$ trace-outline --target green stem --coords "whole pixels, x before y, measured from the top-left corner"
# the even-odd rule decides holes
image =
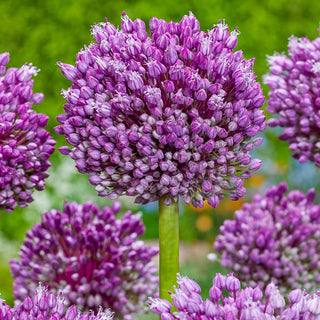
[[[159,257],[159,295],[161,299],[165,299],[171,302],[172,300],[168,292],[168,291],[173,292],[173,287],[177,282],[177,274],[179,271],[179,206],[178,202],[172,202],[172,204],[168,206],[164,205],[164,198],[159,199]]]

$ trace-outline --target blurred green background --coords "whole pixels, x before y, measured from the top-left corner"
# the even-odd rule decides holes
[[[60,94],[62,88],[68,88],[70,84],[61,73],[57,65],[57,61],[74,64],[77,52],[92,41],[90,30],[92,24],[104,21],[105,17],[118,27],[121,23],[121,15],[124,10],[132,19],[139,17],[147,23],[153,15],[166,20],[178,21],[191,10],[200,21],[201,29],[205,31],[209,29],[221,19],[225,19],[231,30],[238,26],[240,33],[237,49],[243,50],[246,59],[256,57],[255,69],[259,82],[267,70],[266,55],[271,55],[277,52],[287,52],[288,37],[292,35],[313,39],[318,37],[320,0],[250,0],[246,1],[232,0],[188,0],[175,2],[167,0],[114,0],[78,0],[74,1],[60,0],[2,0],[0,4],[0,19],[1,23],[0,52],[10,51],[9,67],[18,67],[27,62],[31,62],[41,70],[35,80],[35,92],[43,92],[45,96],[44,102],[36,107],[36,111],[47,114],[50,118],[48,128],[57,141],[57,148],[65,144],[64,138],[55,134],[52,128],[57,125],[56,116],[63,112],[64,100]],[[87,181],[88,177],[77,172],[71,160],[56,151],[51,160],[52,164],[46,190],[40,193],[35,193],[35,201],[26,209],[17,209],[11,214],[1,213],[0,222],[0,290],[7,303],[12,304],[12,279],[10,275],[8,260],[16,256],[27,230],[36,222],[40,221],[41,213],[52,208],[62,209],[64,199],[82,203],[91,199],[101,207],[110,204],[111,200],[98,198],[93,188]],[[200,210],[181,205],[181,239],[186,246],[192,246],[200,241],[205,244],[202,259],[184,261],[180,273],[194,277],[202,286],[206,297],[218,264],[207,260],[206,255],[211,249],[213,241],[224,219],[232,217],[234,210],[241,206],[242,201],[234,202],[225,199],[216,210],[206,207]],[[318,172],[312,164],[301,165],[292,158],[286,142],[279,141],[277,137],[282,130],[268,129],[262,134],[265,138],[263,145],[254,151],[254,156],[263,159],[263,165],[260,171],[246,182],[248,192],[244,201],[249,201],[255,192],[263,192],[270,185],[286,180],[291,188],[299,188],[303,190],[313,187],[318,189],[319,179],[314,178]],[[144,211],[143,217],[146,227],[145,239],[157,239],[157,204],[151,204],[141,207],[133,204],[133,199],[122,198],[123,210]],[[267,97],[268,89],[263,85],[264,93]]]

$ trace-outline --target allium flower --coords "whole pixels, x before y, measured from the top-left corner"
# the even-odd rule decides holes
[[[274,284],[270,283],[267,287],[264,295],[259,287],[247,287],[240,290],[240,283],[239,279],[230,274],[228,276],[224,276],[218,273],[213,280],[213,285],[210,289],[209,294],[209,299],[203,300],[199,294],[201,290],[198,284],[194,281],[186,277],[178,276],[178,288],[175,288],[175,292],[171,294],[173,304],[177,311],[169,311],[172,307],[171,303],[166,300],[157,298],[150,298],[149,303],[151,310],[155,313],[160,315],[162,320],[172,320],[176,319],[185,320],[208,320],[212,319],[223,320],[267,320],[286,319],[290,320],[307,319],[319,319],[320,313],[320,296],[317,294],[308,294],[298,289],[291,291],[288,297],[290,305],[286,305],[285,299]],[[223,296],[223,291],[227,292],[230,296]]]
[[[158,249],[145,246],[137,237],[142,235],[145,230],[139,215],[132,215],[130,211],[126,212],[119,221],[114,215],[120,210],[120,202],[115,202],[111,208],[106,207],[100,212],[98,207],[89,202],[82,205],[75,203],[65,203],[63,212],[52,210],[42,215],[41,224],[37,224],[29,231],[20,252],[21,263],[15,259],[10,261],[12,275],[14,279],[14,297],[21,301],[28,295],[33,294],[39,281],[43,282],[54,294],[62,291],[67,306],[74,304],[82,311],[92,310],[97,312],[100,306],[111,309],[115,314],[115,319],[132,319],[131,314],[135,312],[141,312],[142,306],[146,298],[156,290],[159,277],[155,276],[156,268],[151,259],[157,254]]]
[[[123,13],[120,31],[107,21],[93,26],[92,31],[95,41],[78,53],[76,67],[58,62],[62,72],[72,82],[72,87],[62,93],[67,102],[64,107],[66,113],[57,117],[61,125],[56,128],[56,132],[65,135],[67,141],[74,148],[62,147],[60,151],[71,156],[75,161],[79,172],[90,174],[89,181],[96,186],[99,196],[107,196],[113,199],[120,195],[137,196],[135,202],[148,203],[164,197],[166,206],[180,197],[187,203],[192,202],[194,206],[202,206],[206,198],[214,208],[226,194],[235,200],[244,195],[243,180],[260,167],[260,160],[251,158],[249,152],[262,142],[262,138],[251,139],[265,128],[265,118],[260,108],[264,102],[261,88],[252,70],[254,59],[244,60],[242,51],[233,52],[237,42],[238,30],[230,32],[225,22],[220,22],[206,33],[199,30],[199,22],[192,14],[183,17],[179,23],[151,18],[150,25],[151,38],[147,35],[144,22],[139,19],[132,21]]]
[[[293,36],[289,38],[289,57],[279,53],[267,58],[270,65],[270,74],[264,76],[264,82],[270,87],[267,111],[277,116],[274,118],[270,119],[268,124],[273,127],[278,126],[285,128],[279,138],[289,142],[289,147],[293,152],[293,157],[299,160],[300,163],[304,163],[309,160],[315,163],[317,167],[320,167],[320,112],[319,114],[320,103],[320,37],[312,41],[306,38],[299,39]]]
[[[320,248],[320,206],[312,203],[316,193],[311,189],[305,194],[297,190],[292,191],[285,195],[287,188],[286,183],[282,182],[279,186],[274,186],[268,189],[264,198],[258,194],[254,196],[252,203],[245,203],[241,209],[236,211],[234,220],[226,220],[220,228],[221,234],[217,236],[214,246],[215,250],[221,253],[221,265],[234,272],[244,284],[253,286],[259,285],[263,289],[271,281],[277,285],[282,293],[287,293],[293,288],[301,288],[311,291],[317,291],[320,281],[320,268],[319,264]]]
[[[13,315],[13,312],[10,306],[6,305],[4,300],[3,300],[0,295],[0,320],[4,320],[6,319],[11,320]]]
[[[33,199],[32,197],[33,189],[39,190],[43,190],[45,185],[44,179],[49,176],[47,170],[51,165],[48,159],[54,151],[55,142],[49,134],[44,128],[46,126],[48,118],[46,115],[37,113],[31,109],[33,105],[41,103],[43,99],[43,93],[33,93],[32,88],[34,80],[31,80],[32,76],[36,75],[39,70],[30,64],[26,64],[19,68],[10,68],[6,71],[6,66],[9,61],[9,53],[2,53],[0,56],[0,209],[10,212],[17,206],[26,207]]]
[[[48,292],[40,283],[32,297],[28,296],[18,305],[14,308],[11,308],[0,299],[0,320],[22,320],[26,319],[31,320],[61,320],[112,320],[112,313],[108,310],[104,313],[101,308],[96,315],[93,312],[81,314],[74,304],[67,309],[61,294],[57,296],[51,292]]]

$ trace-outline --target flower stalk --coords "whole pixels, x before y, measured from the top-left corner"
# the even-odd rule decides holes
[[[179,271],[179,201],[173,202],[168,206],[164,204],[165,200],[163,196],[159,201],[159,250],[160,248],[159,257],[159,295],[161,299],[166,299],[171,301],[171,297],[168,291],[172,292],[174,284],[176,285],[177,274]]]

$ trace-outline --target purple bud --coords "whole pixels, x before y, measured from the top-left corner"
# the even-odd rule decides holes
[[[46,294],[43,292],[41,295],[40,300],[39,298],[38,304],[39,310],[43,311],[47,310],[48,306],[48,302]]]
[[[44,99],[44,95],[41,93],[37,93],[35,94],[34,94],[32,99],[34,104],[40,104],[43,100]]]
[[[240,289],[240,283],[239,279],[238,279],[232,275],[228,275],[226,279],[226,289],[231,292],[235,293],[236,292]]]
[[[225,287],[226,283],[226,276],[223,275],[219,273],[217,273],[215,277],[213,279],[213,286],[215,286],[222,290],[223,289],[227,288]]]
[[[14,84],[16,80],[16,70],[18,69],[14,68],[9,68],[11,69],[8,69],[3,79],[4,83],[9,84],[7,85]]]
[[[218,287],[214,286],[213,285],[210,289],[209,293],[210,299],[211,301],[217,303],[215,302],[219,302],[219,301],[222,296],[222,292]]]
[[[212,189],[212,185],[209,181],[205,180],[202,184],[202,190],[205,192],[210,192]]]
[[[150,305],[150,309],[154,312],[160,315],[161,315],[164,313],[170,312],[172,306],[167,300],[156,298],[158,299],[149,298],[148,304]]]
[[[252,160],[251,161],[249,167],[250,170],[254,171],[258,170],[261,166],[262,162],[260,159],[254,159]]]
[[[6,66],[8,64],[10,57],[9,53],[7,52],[0,54],[0,65],[2,66]]]
[[[172,46],[170,46],[165,50],[164,55],[164,62],[168,65],[174,65],[178,59],[178,55],[174,47]]]
[[[232,50],[236,47],[237,43],[237,36],[239,33],[236,28],[236,30],[232,31],[228,38],[227,38],[225,43],[228,48]]]
[[[70,307],[69,307],[66,312],[65,319],[68,320],[76,320],[78,317],[79,312],[76,306],[74,305]]]
[[[63,74],[67,79],[71,81],[75,81],[78,78],[79,74],[78,69],[73,66],[69,64],[65,64],[59,61],[58,63],[57,63]]]
[[[178,310],[182,310],[186,309],[188,303],[188,299],[185,293],[181,293],[179,294],[173,294],[172,297],[172,301],[174,305]]]
[[[163,313],[161,315],[161,320],[173,320],[175,319],[174,316],[167,312]]]
[[[195,293],[200,293],[201,291],[201,289],[197,282],[193,281],[195,280],[190,279],[187,277],[178,276],[177,283],[178,281],[179,288],[183,290],[184,292],[188,292],[188,294]]]
[[[167,81],[164,81],[164,90],[169,93],[173,92],[175,88],[174,82],[169,80],[165,80]]]
[[[257,287],[253,289],[252,297],[253,301],[258,301],[262,299],[263,298],[263,294],[260,288],[258,287]]]
[[[297,303],[301,300],[302,294],[301,289],[296,289],[292,291],[291,291],[288,297],[289,301],[293,304]]]
[[[33,302],[31,298],[28,296],[24,299],[23,304],[23,306],[26,311],[27,311],[31,310],[33,306]]]
[[[307,303],[308,310],[314,315],[319,315],[320,311],[320,297],[318,296],[314,296],[314,297],[310,299]]]
[[[201,129],[202,129],[202,125],[200,121],[198,119],[194,119],[191,124],[190,127],[190,129],[193,134],[197,134],[200,133]]]
[[[124,13],[126,12],[123,12],[122,15],[122,19],[121,23],[122,31],[126,33],[130,33],[132,31],[133,27],[133,23],[131,19]]]
[[[213,195],[209,197],[208,202],[213,208],[217,208],[217,205],[218,207],[220,201],[218,196],[217,195]]]
[[[205,101],[207,98],[207,94],[205,90],[203,89],[201,89],[197,91],[195,95],[196,99],[200,101]]]

